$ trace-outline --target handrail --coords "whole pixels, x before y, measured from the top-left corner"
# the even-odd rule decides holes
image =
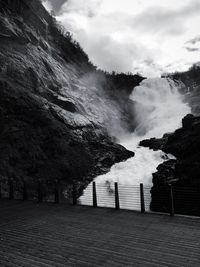
[[[10,180],[0,179],[0,198],[24,200],[34,200],[39,203],[44,202],[53,202],[57,204],[61,202],[66,202],[75,205],[86,205],[95,207],[104,207],[115,208],[116,210],[125,209],[139,211],[142,213],[149,212],[160,212],[169,213],[171,217],[175,214],[195,215],[200,216],[200,188],[193,187],[163,186],[156,187],[146,186],[142,184],[138,185],[126,185],[115,182],[111,183],[100,183],[92,182],[84,191],[82,195],[79,188],[75,182],[67,183],[66,184],[61,180],[62,184],[57,181],[51,182],[51,184],[46,184],[40,180],[34,182],[26,181],[18,182],[11,179]]]

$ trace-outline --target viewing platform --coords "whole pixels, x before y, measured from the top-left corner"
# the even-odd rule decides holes
[[[87,266],[112,266],[116,267],[121,266],[160,266],[184,266],[191,267],[200,266],[200,218],[196,217],[172,216],[159,214],[145,214],[137,212],[104,208],[96,208],[84,206],[75,206],[64,204],[55,205],[54,203],[38,203],[30,201],[12,200],[0,200],[0,266],[14,267],[18,266],[29,267],[42,267]]]

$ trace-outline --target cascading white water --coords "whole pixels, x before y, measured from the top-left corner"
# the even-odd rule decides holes
[[[155,151],[139,146],[139,142],[142,140],[153,137],[162,137],[164,133],[172,132],[181,126],[181,120],[186,114],[190,113],[190,108],[183,100],[183,96],[179,93],[178,89],[173,81],[169,79],[159,78],[155,78],[153,79],[146,79],[139,86],[135,88],[130,98],[135,102],[134,107],[137,126],[135,132],[125,137],[121,140],[121,144],[126,147],[126,148],[135,152],[135,156],[127,160],[127,161],[116,164],[111,168],[110,172],[104,175],[98,176],[95,180],[97,184],[101,183],[100,193],[97,186],[97,194],[99,193],[107,202],[103,201],[103,206],[110,206],[113,199],[113,182],[118,182],[122,187],[125,186],[139,185],[139,183],[143,183],[146,185],[152,185],[152,175],[156,170],[157,166],[170,156],[165,154],[161,151]],[[79,199],[82,204],[89,204],[89,200],[91,195],[91,185],[89,185],[84,192],[83,196]],[[120,193],[120,202],[122,207],[126,209],[127,198],[129,197],[126,192],[122,190]],[[138,190],[136,194],[140,194]]]

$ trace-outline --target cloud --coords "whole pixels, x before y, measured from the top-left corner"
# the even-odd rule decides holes
[[[189,52],[195,52],[200,51],[200,48],[194,47],[185,47],[185,49]]]
[[[61,12],[63,13],[67,12],[68,13],[75,13],[80,15],[84,15],[88,17],[92,17],[96,15],[101,4],[101,0],[69,0],[63,4],[62,7]]]
[[[42,0],[42,3],[43,5],[49,12],[53,10],[53,8],[52,4],[50,0]]]
[[[58,14],[62,6],[66,1],[67,0],[42,0],[42,2],[46,9],[49,11],[53,10],[56,14]]]
[[[200,2],[194,1],[193,2],[183,8],[174,10],[173,8],[169,9],[168,7],[168,9],[161,7],[151,7],[147,9],[146,9],[132,20],[132,26],[136,28],[139,31],[150,32],[156,34],[154,33],[173,35],[178,36],[176,35],[181,35],[187,30],[186,28],[186,24],[187,20],[191,18],[191,16],[199,15],[200,11]]]
[[[186,42],[186,44],[190,44],[195,45],[200,42],[200,36],[195,36],[197,37],[193,38]]]
[[[164,71],[174,71],[177,67],[179,71],[185,69],[189,62],[196,61],[196,53],[189,53],[187,51],[194,52],[195,46],[185,45],[188,39],[195,44],[200,38],[192,41],[192,37],[197,35],[199,32],[198,26],[200,22],[200,1],[182,0],[119,0],[69,0],[64,2],[59,11],[57,18],[67,29],[73,33],[74,37],[81,45],[89,56],[92,62],[99,67],[109,71],[125,71],[140,72],[148,76],[156,76],[160,74]]]
[[[199,35],[195,37],[191,39],[190,39],[187,41],[185,43],[186,46],[183,47],[189,52],[196,52],[200,51],[200,47],[197,47],[197,45],[200,45],[200,37]]]
[[[48,0],[50,1],[55,12],[58,13],[60,11],[61,7],[66,1],[67,0]]]
[[[152,72],[152,66],[154,70],[160,68],[153,62],[153,54],[146,47],[142,45],[138,45],[137,43],[133,41],[127,42],[123,42],[112,37],[108,35],[109,36],[100,36],[88,47],[90,58],[94,61],[98,62],[99,66],[109,71],[127,72],[134,69],[137,72],[143,72],[144,70],[148,73]]]

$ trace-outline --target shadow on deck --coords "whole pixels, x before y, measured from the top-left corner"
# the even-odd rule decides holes
[[[170,217],[166,215],[142,214],[129,211],[117,211],[110,209],[97,208],[97,209],[81,206],[56,205],[49,203],[38,204],[31,202],[0,200],[0,266],[24,266],[28,267],[73,266],[135,266],[184,266],[191,267],[200,266],[200,218]]]

